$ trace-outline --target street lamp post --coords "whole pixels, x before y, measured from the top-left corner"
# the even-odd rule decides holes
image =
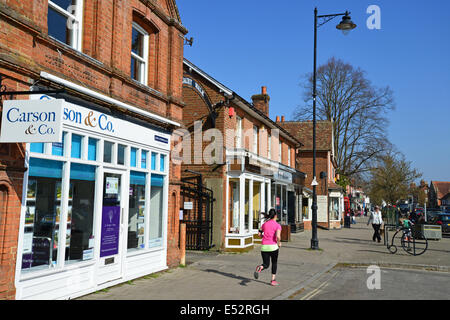
[[[316,73],[317,51],[317,28],[338,16],[343,16],[342,21],[335,27],[340,30],[345,34],[346,34],[357,26],[352,22],[348,11],[339,14],[319,15],[318,14],[317,6],[314,10],[314,50],[313,93],[313,180],[312,184],[313,188],[312,220],[312,227],[311,250],[319,250],[317,234],[317,198],[316,187],[317,183],[316,178],[316,95],[317,97],[316,88]],[[319,19],[323,19],[318,25]]]

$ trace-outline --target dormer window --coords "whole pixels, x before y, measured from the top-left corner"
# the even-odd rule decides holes
[[[149,34],[141,27],[138,24],[134,23],[132,25],[132,35],[131,58],[131,78],[147,86],[148,78],[148,67],[149,45]]]
[[[47,16],[48,31],[49,36],[72,47],[77,50],[81,50],[82,36],[82,24],[83,2],[82,0],[49,0],[48,3],[48,18]]]

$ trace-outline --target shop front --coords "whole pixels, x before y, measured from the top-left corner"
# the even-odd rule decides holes
[[[62,124],[62,142],[28,143],[26,159],[28,169],[25,173],[16,269],[16,299],[68,299],[83,295],[100,289],[167,268],[167,207],[170,139],[171,132],[123,114],[113,113],[108,109],[72,96],[64,96],[65,101]],[[47,96],[34,95],[30,99],[53,99]]]
[[[304,174],[292,168],[285,167],[285,168],[274,171],[272,175],[271,192],[272,202],[273,206],[277,212],[279,223],[283,226],[289,226],[289,232],[298,232],[304,229],[303,223],[302,206],[302,189],[304,182]]]
[[[261,240],[258,235],[258,231],[264,221],[263,213],[268,211],[271,207],[271,179],[264,174],[265,170],[260,163],[248,160],[248,157],[244,157],[244,164],[229,164],[229,169],[226,177],[227,181],[226,200],[228,198],[226,212],[228,212],[226,222],[225,245],[225,249],[229,251],[247,251],[253,248],[254,243],[260,243]]]

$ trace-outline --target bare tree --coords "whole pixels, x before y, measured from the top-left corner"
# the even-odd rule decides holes
[[[392,91],[389,87],[377,88],[365,77],[365,72],[338,59],[330,58],[326,64],[319,67],[317,71],[317,105],[316,116],[318,120],[333,120],[334,142],[334,154],[336,158],[340,174],[349,177],[370,170],[370,164],[377,156],[391,147],[386,134],[386,129],[388,125],[387,112],[395,108]],[[304,85],[304,105],[299,107],[294,113],[294,119],[298,121],[304,121],[312,119],[312,97],[313,79],[312,74],[308,74]]]

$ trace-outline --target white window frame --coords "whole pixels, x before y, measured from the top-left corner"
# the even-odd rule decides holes
[[[257,126],[255,125],[253,125],[253,144],[252,151],[256,154],[258,154],[258,131],[259,131]]]
[[[76,0],[74,5],[69,6],[68,10],[75,8],[75,14],[73,14],[49,0],[48,2],[48,6],[62,15],[66,17],[69,24],[69,20],[75,22],[72,24],[77,24],[79,28],[69,28],[71,35],[71,39],[72,43],[66,44],[77,50],[81,52],[82,46],[82,41],[83,19],[83,0]]]
[[[242,118],[241,118],[238,116],[236,116],[236,148],[242,148]]]
[[[279,163],[282,163],[282,143],[280,139],[279,141],[279,155],[278,153],[279,157],[278,157],[279,159]]]
[[[139,63],[139,69],[138,73],[139,75],[139,79],[133,79],[145,85],[147,85],[148,81],[148,67],[149,45],[149,33],[135,22],[132,23],[132,28],[136,30],[138,32],[143,35],[143,57],[140,56],[131,51],[131,58],[132,58],[136,59]],[[130,58],[130,62],[131,64],[131,60]],[[133,75],[130,76],[133,77]]]
[[[292,167],[291,166],[291,148],[292,147],[288,146],[288,166]]]

